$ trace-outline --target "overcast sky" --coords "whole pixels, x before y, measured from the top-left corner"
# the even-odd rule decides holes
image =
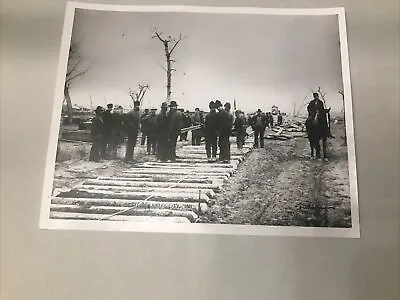
[[[138,83],[147,83],[151,87],[144,99],[144,107],[158,107],[166,97],[166,75],[161,66],[166,65],[163,45],[156,39],[152,39],[152,30],[155,26],[166,35],[178,36],[182,32],[186,37],[176,49],[174,53],[176,71],[172,78],[172,95],[181,108],[190,109],[197,107],[207,110],[208,102],[217,98],[224,102],[236,99],[238,108],[249,112],[260,108],[267,112],[275,104],[284,112],[293,113],[293,102],[301,104],[305,96],[311,94],[310,90],[320,86],[326,93],[328,105],[335,111],[341,111],[341,97],[337,92],[342,86],[341,65],[337,16],[284,16],[262,15],[235,15],[188,13],[119,12],[95,11],[76,9],[73,32],[73,39],[82,40],[79,50],[83,60],[81,66],[92,65],[91,69],[85,74],[72,82],[70,92],[73,103],[90,107],[90,96],[94,106],[110,102],[128,107],[133,103],[128,94],[129,88],[136,89]]]

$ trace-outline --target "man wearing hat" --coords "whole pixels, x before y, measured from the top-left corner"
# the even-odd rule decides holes
[[[268,120],[266,115],[263,115],[261,109],[258,109],[256,115],[251,119],[251,123],[250,124],[252,128],[254,131],[254,147],[257,148],[259,147],[264,148],[264,137],[265,129],[267,126]]]
[[[201,115],[200,110],[199,108],[195,108],[195,112],[191,120],[191,125],[195,126],[198,125],[203,125],[204,123],[204,118],[202,114]],[[202,134],[202,130],[201,128],[199,129],[192,130],[192,145],[196,145],[196,146],[200,145],[201,141]]]
[[[169,160],[174,161],[176,160],[176,145],[179,134],[180,136],[181,126],[181,115],[179,111],[177,109],[177,105],[176,101],[171,101],[169,106],[170,110],[167,116],[168,140],[169,155],[168,158]]]
[[[146,138],[148,135],[148,120],[150,113],[149,114],[149,109],[146,108],[144,111],[144,112],[140,118],[141,129],[142,135],[141,139],[141,143],[142,147],[144,144],[145,146]]]
[[[280,110],[278,111],[277,124],[278,126],[282,126],[283,122],[283,117],[280,111]]]
[[[157,109],[156,108],[152,108],[148,117],[147,124],[148,128],[147,133],[147,153],[148,155],[152,154],[155,155],[156,153],[157,133],[157,126],[156,113]]]
[[[133,110],[127,113],[126,118],[126,132],[128,139],[126,148],[125,161],[129,162],[133,160],[134,146],[135,148],[138,134],[140,127],[140,118],[139,111],[140,103],[139,101],[135,101]]]
[[[219,160],[225,163],[229,162],[231,157],[230,152],[230,136],[232,135],[233,117],[230,111],[231,106],[229,102],[224,104],[224,109],[219,108],[217,115],[218,125],[218,129],[219,135],[218,144],[220,151],[219,156]]]
[[[112,147],[112,140],[113,120],[113,114],[112,116],[113,105],[114,104],[110,103],[108,105],[107,103],[107,108],[102,114],[102,116],[104,124],[104,141],[103,150],[106,158],[110,157],[109,156],[109,151]]]
[[[168,104],[164,101],[161,106],[161,110],[160,112],[156,117],[156,121],[157,131],[156,129],[157,136],[156,134],[157,140],[157,160],[164,162],[168,160],[168,153],[169,149],[168,144],[168,131],[167,114]]]
[[[217,117],[215,109],[215,105],[214,101],[210,101],[209,106],[210,112],[206,115],[205,119],[204,128],[205,140],[205,144],[207,156],[209,162],[215,162],[216,160],[217,146]]]
[[[246,120],[244,114],[239,110],[235,111],[235,113],[236,117],[234,123],[234,132],[235,130],[237,148],[240,150],[243,148],[244,142],[246,135]]]
[[[103,150],[104,152],[104,124],[102,116],[103,111],[104,111],[102,107],[101,106],[97,106],[94,117],[92,120],[91,130],[90,134],[92,141],[92,146],[90,151],[89,160],[92,161],[98,162],[103,155],[104,155]]]
[[[111,156],[112,159],[116,159],[119,145],[121,144],[124,139],[123,126],[123,107],[121,106],[117,106],[113,108],[112,119],[112,127],[110,144]]]
[[[191,125],[191,119],[189,110],[186,110],[186,112],[182,113],[182,128],[190,127]],[[187,141],[188,132],[187,132],[180,134],[180,140],[178,141]],[[182,109],[181,112],[183,111]]]
[[[317,112],[319,112],[319,116],[324,116],[319,119],[319,120],[323,126],[323,132],[324,134],[328,134],[328,123],[326,119],[326,116],[324,104],[319,98],[319,94],[317,93],[313,93],[313,97],[314,99],[310,101],[307,107],[308,115],[308,117],[306,121],[306,130],[309,137],[310,135],[309,131],[310,127],[310,123],[317,119],[316,118]]]

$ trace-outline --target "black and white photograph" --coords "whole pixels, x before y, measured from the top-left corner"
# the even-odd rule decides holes
[[[55,92],[40,220],[40,229],[55,229],[259,235],[279,235],[358,238],[360,234],[350,71],[344,8],[274,9],[244,7],[132,6],[99,5],[69,2],[66,10]]]

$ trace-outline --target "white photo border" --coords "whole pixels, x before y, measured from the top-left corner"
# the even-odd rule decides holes
[[[213,234],[272,236],[334,237],[353,238],[360,238],[358,191],[355,145],[353,122],[353,110],[346,23],[344,7],[306,9],[247,7],[218,7],[196,6],[157,6],[96,4],[75,2],[67,2],[63,30],[57,75],[49,141],[47,153],[41,203],[39,229],[77,230],[143,232]],[[325,15],[338,15],[343,84],[345,101],[345,119],[348,153],[348,158],[352,228],[347,228],[280,226],[250,225],[212,224],[181,224],[157,223],[79,220],[70,220],[50,219],[49,215],[52,193],[61,114],[63,94],[63,88],[66,76],[69,50],[75,13],[75,9],[133,12],[168,12],[233,14],[268,15],[304,15],[308,16]]]

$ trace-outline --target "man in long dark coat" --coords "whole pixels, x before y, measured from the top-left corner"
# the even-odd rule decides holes
[[[282,126],[283,122],[283,118],[281,113],[279,110],[278,114],[277,121],[278,126]]]
[[[236,137],[236,142],[238,149],[242,149],[244,144],[244,142],[246,135],[246,120],[244,114],[240,113],[242,112],[238,110],[235,113],[236,119],[235,117],[234,125],[234,129]]]
[[[124,130],[123,125],[124,125],[123,118],[123,107],[119,106],[115,108],[112,114],[112,127],[110,144],[111,158],[115,159],[116,157],[117,159],[117,154],[119,145],[122,143],[123,139]]]
[[[133,159],[134,148],[136,145],[138,134],[140,127],[140,119],[139,110],[140,102],[135,100],[134,105],[134,109],[126,114],[126,133],[128,138],[126,150],[125,160],[128,162],[132,161]]]
[[[163,102],[161,106],[161,110],[159,114],[157,114],[156,119],[156,125],[157,131],[156,129],[157,147],[157,160],[164,162],[168,160],[168,153],[169,149],[168,144],[168,131],[167,112],[168,106],[166,102]]]
[[[147,153],[148,155],[152,154],[155,155],[156,153],[157,133],[157,129],[156,110],[158,109],[151,109],[150,115],[149,115],[147,124],[148,128],[147,143]]]
[[[258,109],[256,115],[252,118],[251,123],[252,128],[254,131],[254,147],[257,148],[259,147],[264,148],[264,138],[265,128],[267,127],[268,121],[267,116],[262,114],[262,113],[261,109]]]
[[[104,135],[103,150],[102,150],[106,158],[110,157],[109,156],[110,151],[112,147],[112,139],[113,141],[112,133],[114,125],[113,122],[113,115],[112,111],[113,109],[113,105],[114,104],[111,103],[107,104],[107,110],[103,111],[102,116],[102,117],[104,124]]]
[[[232,135],[233,117],[230,111],[231,106],[229,102],[224,104],[224,109],[220,109],[217,114],[219,138],[218,143],[220,151],[219,156],[220,161],[228,164],[231,158],[230,149],[230,136]]]
[[[190,114],[188,110],[185,113],[183,109],[181,109],[182,117],[182,128],[190,127],[191,125],[191,119]],[[188,132],[184,132],[186,133],[181,133],[179,141],[187,141]]]
[[[215,104],[212,100],[209,104],[209,109],[210,109],[209,113],[205,116],[204,130],[205,138],[205,144],[207,156],[209,162],[213,162],[216,161],[217,147],[217,117],[215,109]]]
[[[204,119],[202,114],[201,113],[199,108],[197,108],[196,107],[195,112],[191,119],[192,122],[191,123],[192,126],[203,125],[204,123]],[[200,145],[201,141],[202,134],[202,130],[201,128],[199,129],[192,130],[192,145],[196,145],[196,146]]]
[[[171,101],[169,106],[170,110],[167,115],[168,139],[169,154],[168,159],[172,161],[175,161],[177,157],[176,154],[176,148],[177,140],[181,132],[181,114],[177,109],[177,105],[176,101]]]
[[[145,145],[146,139],[148,135],[148,123],[149,113],[149,109],[145,109],[144,112],[140,118],[140,123],[142,135],[141,138],[141,143],[140,143],[142,146]]]
[[[104,122],[102,117],[103,109],[101,106],[98,106],[95,111],[95,116],[92,120],[91,130],[90,134],[92,141],[92,146],[90,151],[89,160],[92,161],[98,162],[103,155],[104,147]]]

